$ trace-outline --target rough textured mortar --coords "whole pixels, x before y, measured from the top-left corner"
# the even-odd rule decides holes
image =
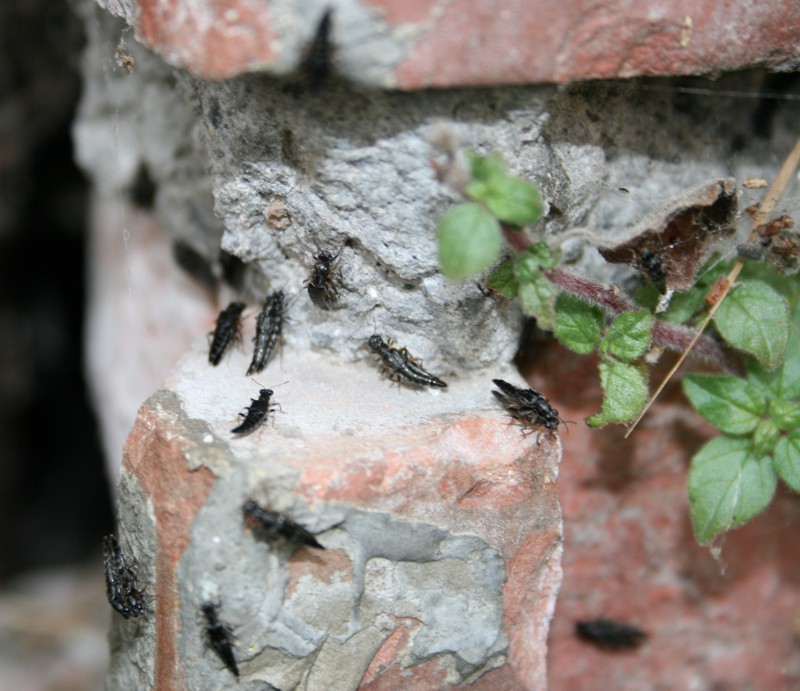
[[[552,241],[562,231],[580,226],[609,244],[639,218],[685,190],[724,176],[770,175],[776,165],[759,142],[733,150],[737,134],[749,132],[753,102],[720,97],[714,101],[673,93],[665,83],[595,84],[556,89],[551,87],[468,89],[408,94],[359,90],[340,82],[313,93],[268,77],[252,76],[219,82],[199,80],[169,68],[139,46],[128,46],[137,63],[131,75],[116,71],[112,51],[121,30],[105,17],[91,19],[93,39],[86,59],[91,76],[76,129],[79,157],[106,191],[128,189],[139,165],[146,166],[157,185],[156,210],[169,236],[189,238],[212,256],[219,244],[252,265],[248,294],[257,303],[271,290],[282,289],[296,299],[290,314],[300,327],[286,334],[290,348],[322,350],[341,360],[354,360],[365,338],[375,330],[398,341],[435,371],[464,371],[510,360],[516,346],[521,317],[515,305],[487,298],[475,282],[450,283],[439,273],[435,229],[439,220],[460,198],[437,180],[429,159],[436,153],[429,139],[443,127],[464,147],[504,153],[511,171],[537,183],[546,201],[546,216],[535,233]],[[337,308],[324,313],[309,302],[303,288],[315,253],[322,249],[340,253],[341,293]],[[618,278],[584,242],[573,238],[564,245],[565,258],[580,272],[608,280]],[[779,111],[771,148],[781,153],[791,138],[787,117]]]

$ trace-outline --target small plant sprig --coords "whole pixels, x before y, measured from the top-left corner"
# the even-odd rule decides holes
[[[517,228],[534,223],[540,219],[543,209],[543,205],[539,191],[533,184],[508,174],[502,159],[497,153],[484,157],[471,152],[466,152],[471,174],[464,191],[473,201],[455,206],[439,222],[439,257],[443,271],[448,278],[459,280],[481,273],[490,267],[497,259],[502,249],[502,229],[504,224]]]
[[[542,242],[531,243],[521,229],[539,220],[544,209],[538,189],[531,183],[509,175],[499,154],[484,156],[467,153],[471,177],[462,190],[472,201],[455,206],[439,223],[439,258],[445,276],[459,280],[484,272],[496,263],[505,243],[514,256],[497,266],[488,279],[489,287],[508,298],[518,297],[524,313],[535,317],[540,327],[552,331],[557,339],[579,355],[598,351],[600,379],[604,395],[601,411],[586,420],[591,427],[630,422],[647,408],[649,395],[646,359],[654,348],[689,352],[726,373],[718,375],[688,375],[683,379],[684,392],[698,411],[724,433],[706,444],[693,458],[689,476],[689,495],[695,536],[703,544],[751,519],[769,505],[779,476],[795,491],[800,491],[800,303],[796,279],[773,274],[759,265],[737,263],[721,296],[709,301],[709,290],[730,268],[730,263],[709,262],[691,289],[677,294],[661,320],[651,312],[654,290],[645,290],[638,305],[615,287],[602,286],[558,267],[559,253]],[[731,347],[748,355],[746,370],[715,340],[683,324],[692,321],[707,301],[712,303],[705,324],[712,320],[718,333]]]
[[[792,490],[800,492],[800,337],[800,302],[795,294],[790,300],[793,305],[792,318],[784,333],[792,332],[785,358],[772,372],[763,363],[764,359],[750,358],[745,377],[698,374],[685,375],[682,382],[684,393],[700,414],[721,430],[722,434],[706,443],[692,459],[689,475],[688,486],[693,528],[699,542],[708,543],[718,535],[747,522],[767,507],[773,497],[779,476]],[[742,303],[745,298],[734,290],[730,301]],[[754,292],[755,281],[742,285],[751,287],[739,292]]]

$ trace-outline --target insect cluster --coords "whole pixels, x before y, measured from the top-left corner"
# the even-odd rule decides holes
[[[146,614],[143,593],[132,568],[127,563],[114,535],[103,540],[107,595],[111,606],[126,619]],[[296,548],[326,549],[312,532],[282,513],[262,507],[254,499],[247,499],[241,508],[245,524],[256,538],[272,543],[277,542]],[[524,432],[542,428],[553,432],[561,422],[556,411],[542,394],[533,390],[518,388],[500,379],[494,379],[497,390],[492,392],[514,419],[522,424]],[[447,388],[447,383],[424,369],[405,348],[399,348],[374,333],[365,343],[378,358],[383,371],[392,381],[412,387]],[[264,370],[281,342],[287,304],[283,291],[276,291],[267,297],[256,321],[253,356],[246,374],[251,375]],[[203,638],[233,676],[240,677],[235,651],[235,639],[231,627],[220,618],[221,601],[205,600],[198,605],[203,621]],[[313,264],[306,286],[310,300],[318,309],[329,310],[338,299],[338,274],[335,264],[339,256],[322,250],[313,257]],[[247,305],[237,301],[229,304],[219,315],[211,340],[208,359],[211,365],[217,366],[233,343],[241,340],[242,319]],[[230,431],[237,436],[247,435],[259,428],[275,408],[272,388],[260,387],[258,398],[252,398],[240,424]],[[605,631],[605,641],[624,640],[624,630],[589,622],[586,636]]]
[[[109,602],[116,611],[126,619],[141,617],[147,613],[143,592],[133,568],[128,564],[114,535],[108,535],[103,540],[104,561],[107,595]],[[310,531],[282,513],[264,508],[250,498],[242,506],[246,524],[254,533],[270,542],[278,540],[296,547],[325,548]],[[220,619],[219,612],[222,603],[205,600],[199,606],[204,619],[203,632],[207,643],[215,652],[230,672],[237,678],[240,674],[234,651],[234,638],[231,628]]]
[[[287,302],[283,291],[277,291],[268,296],[256,320],[253,355],[246,375],[263,372],[282,340]],[[443,380],[428,372],[403,348],[397,348],[383,340],[382,336],[376,334],[369,338],[367,344],[380,358],[384,372],[394,381],[415,387],[447,388],[447,384]],[[314,255],[310,273],[305,285],[310,299],[317,308],[328,312],[338,299],[340,275],[336,266],[340,253],[335,254],[323,250]],[[242,320],[246,305],[242,302],[236,301],[229,304],[219,315],[209,348],[209,363],[215,366],[219,364],[231,345],[241,340]],[[244,420],[230,431],[236,435],[246,435],[259,428],[274,409],[272,389],[261,387],[258,398],[253,398],[245,413],[240,413]]]
[[[126,561],[116,537],[108,534],[103,540],[104,565],[107,597],[111,606],[126,619],[137,618],[146,613],[146,607],[142,590],[138,583],[136,575],[133,569]]]
[[[268,297],[256,321],[256,334],[253,340],[255,345],[252,361],[247,371],[248,375],[262,371],[268,363],[276,347],[281,342],[285,307],[285,299],[282,291],[277,291]],[[209,361],[212,365],[217,366],[230,346],[241,340],[242,315],[247,305],[237,301],[229,304],[220,314],[217,320],[215,329],[211,336],[211,342],[209,352]]]
[[[296,548],[326,549],[312,532],[286,515],[261,506],[254,499],[247,499],[241,507],[245,525],[256,538],[270,543],[277,542]],[[500,379],[495,379],[493,394],[511,416],[523,426],[523,433],[542,430],[556,431],[561,421],[558,414],[541,392],[520,388]],[[425,370],[406,348],[397,347],[374,332],[365,343],[378,359],[382,370],[392,381],[414,388],[446,389],[448,385],[445,381]],[[264,369],[281,341],[287,304],[282,290],[269,295],[256,321],[253,356],[247,374],[252,375]],[[338,298],[336,262],[340,255],[321,250],[314,257],[306,287],[311,301],[318,309],[329,310]],[[221,603],[206,601],[199,605],[204,618],[205,639],[233,675],[239,676],[232,631],[220,618]],[[244,303],[233,302],[220,314],[212,340],[209,356],[210,362],[215,365],[220,361],[226,349],[239,338]],[[257,398],[252,398],[241,423],[230,432],[238,436],[249,434],[259,428],[274,409],[273,389],[262,387]]]
[[[282,291],[276,291],[267,297],[262,310],[256,320],[256,332],[253,339],[254,351],[247,375],[259,372],[265,369],[277,347],[281,343],[286,305],[285,296]],[[214,366],[218,365],[231,344],[241,340],[241,325],[242,315],[246,307],[243,302],[231,302],[219,315],[211,340],[209,352],[209,362]],[[251,405],[246,408],[247,413],[239,413],[244,419],[238,426],[231,430],[232,434],[245,435],[260,427],[275,407],[271,404],[272,390],[262,387],[259,391],[259,397],[251,400]]]
[[[540,426],[551,431],[556,431],[561,421],[557,411],[541,393],[532,389],[522,389],[500,379],[494,379],[493,382],[499,390],[492,390],[493,394],[509,413],[512,418],[520,422],[523,428],[523,432],[534,431]]]

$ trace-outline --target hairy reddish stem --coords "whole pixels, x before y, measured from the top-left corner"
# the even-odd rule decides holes
[[[612,315],[627,311],[635,311],[637,307],[634,302],[624,295],[615,287],[608,287],[594,282],[586,278],[570,273],[559,268],[554,268],[543,272],[550,281],[562,289],[580,296],[602,307]]]
[[[638,310],[638,306],[614,287],[603,286],[583,277],[570,273],[559,268],[555,268],[542,272],[552,283],[564,290],[574,294],[600,306],[608,313],[615,316],[623,312]],[[694,335],[694,330],[687,327],[656,320],[652,330],[652,336],[654,343],[670,350],[681,352],[687,349]],[[696,343],[692,352],[697,357],[730,373],[739,374],[740,369],[719,344],[712,337],[702,336]]]
[[[608,287],[558,268],[542,271],[547,279],[560,288],[576,295],[599,306],[612,316],[628,311],[635,311],[640,309],[632,300],[623,294],[614,286]],[[652,333],[654,343],[667,349],[679,352],[687,351],[694,335],[694,330],[681,325],[655,320]],[[741,369],[715,339],[704,335],[698,339],[692,350],[692,354],[702,360],[732,374],[741,374]],[[503,224],[502,229],[505,240],[516,252],[524,252],[532,243],[526,233]]]

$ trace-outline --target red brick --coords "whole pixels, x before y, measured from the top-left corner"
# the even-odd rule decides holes
[[[798,63],[800,11],[792,0],[773,0],[761,3],[688,3],[683,0],[632,2],[625,0],[601,3],[584,0],[556,3],[545,0],[461,0],[440,5],[429,2],[401,2],[397,0],[369,0],[369,5],[387,22],[389,31],[402,32],[404,42],[396,41],[402,55],[396,67],[378,85],[410,89],[451,86],[557,82],[594,78],[703,74],[761,65],[793,69]],[[304,37],[277,35],[274,5],[248,2],[201,2],[138,0],[137,30],[139,37],[171,62],[206,78],[225,78],[261,69],[271,71],[297,57],[276,52],[296,49],[297,42],[306,40],[312,31],[303,26]],[[349,25],[334,32],[346,40],[357,33]],[[359,81],[359,74],[346,75]]]

